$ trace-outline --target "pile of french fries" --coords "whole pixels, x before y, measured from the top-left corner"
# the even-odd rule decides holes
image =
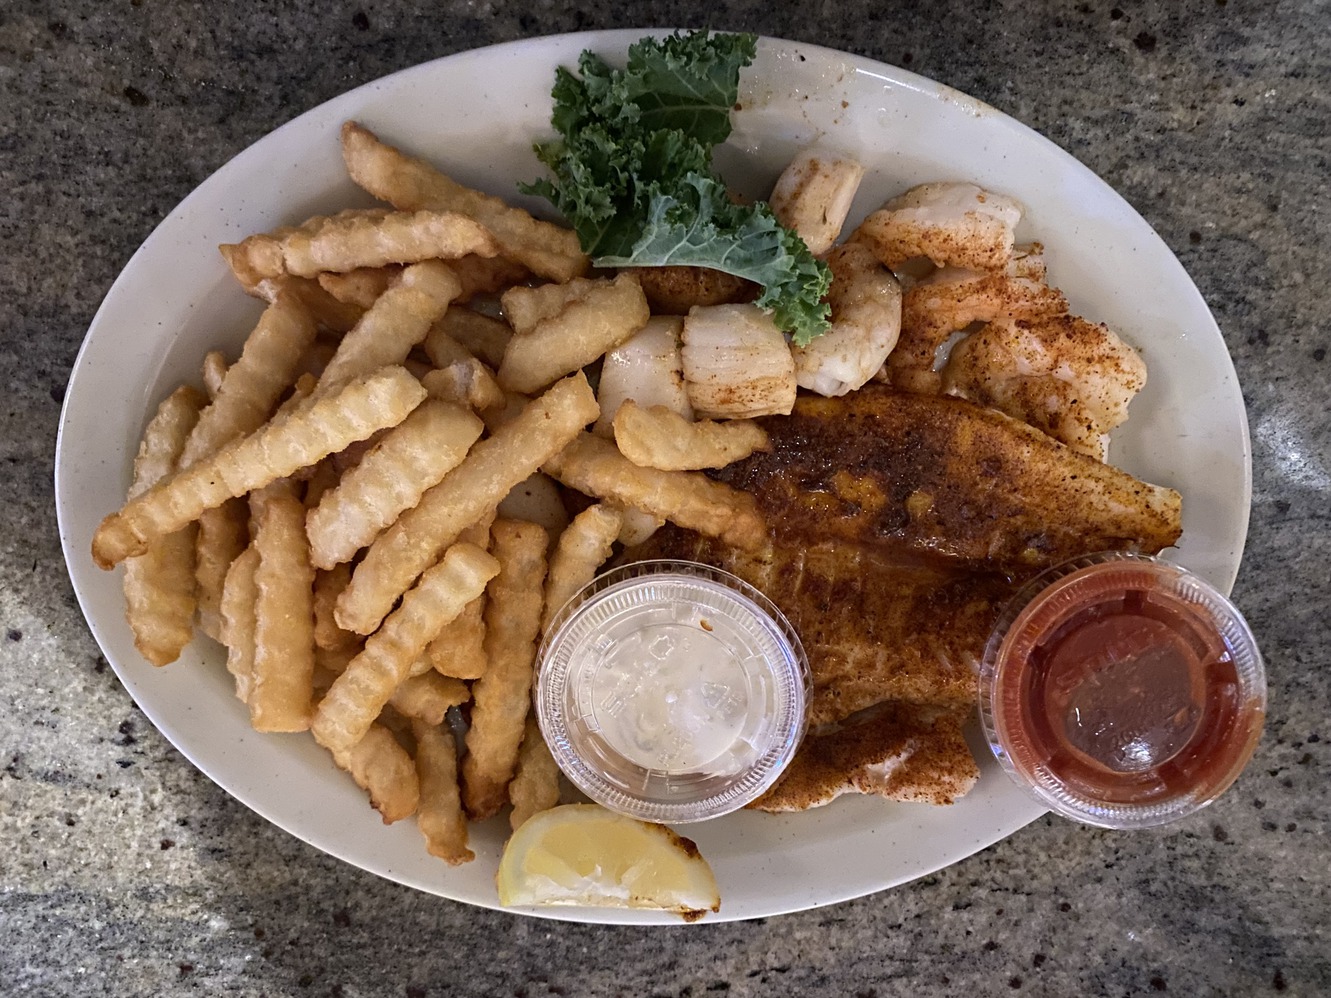
[[[127,617],[140,653],[156,666],[173,662],[198,628],[224,645],[235,688],[258,732],[309,732],[367,793],[386,823],[415,815],[430,853],[453,865],[470,860],[467,820],[486,820],[511,803],[511,826],[559,802],[559,774],[530,709],[537,643],[561,606],[596,574],[618,540],[637,539],[663,519],[750,548],[766,535],[753,498],[699,474],[766,446],[766,435],[752,422],[695,423],[666,409],[627,404],[605,415],[583,370],[646,326],[650,311],[636,275],[591,276],[573,233],[474,191],[348,122],[341,135],[350,177],[388,206],[316,218],[220,248],[243,290],[269,303],[236,360],[209,352],[202,364],[203,391],[186,384],[169,395],[145,428],[126,505],[103,520],[92,542],[92,557],[105,570],[123,563]],[[560,489],[581,491],[592,503],[569,522]],[[586,432],[600,417],[613,439]]]

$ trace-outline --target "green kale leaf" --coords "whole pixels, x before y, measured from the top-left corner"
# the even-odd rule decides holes
[[[689,265],[717,269],[757,283],[765,289],[757,302],[798,345],[805,345],[829,326],[825,297],[831,274],[795,233],[782,227],[765,204],[735,205],[712,167],[712,148],[729,137],[740,72],[757,54],[754,35],[692,33],[640,41],[629,48],[626,68],[618,71],[589,51],[581,54],[578,76],[562,67],[555,73],[553,125],[560,138],[536,145],[537,155],[554,176],[523,186],[523,191],[548,198],[570,222],[595,265],[606,267]]]

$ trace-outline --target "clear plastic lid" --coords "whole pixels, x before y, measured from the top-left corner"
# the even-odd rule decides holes
[[[1039,802],[1066,817],[1101,827],[1132,828],[1160,825],[1197,811],[1228,789],[1251,757],[1262,730],[1266,702],[1265,671],[1253,635],[1233,603],[1207,583],[1177,566],[1149,557],[1111,552],[1077,559],[1047,571],[1022,590],[1005,609],[985,651],[980,678],[980,714],[992,751],[1009,775]]]
[[[612,809],[649,821],[678,823],[703,820],[736,810],[768,790],[791,759],[804,731],[810,672],[800,641],[783,615],[759,591],[725,572],[692,562],[655,561],[635,564],[602,575],[573,597],[554,619],[541,650],[535,697],[540,726],[559,768],[590,798]]]

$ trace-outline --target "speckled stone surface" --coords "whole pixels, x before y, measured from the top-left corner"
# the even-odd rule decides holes
[[[1324,183],[1331,172],[1331,4],[1323,0],[1211,0],[893,4],[888,2],[642,2],[621,14],[593,4],[472,0],[235,4],[155,0],[0,3],[0,703],[0,993],[54,995],[672,995],[1238,995],[1331,993],[1331,437],[1328,409],[1331,219]],[[224,161],[276,126],[354,85],[434,57],[492,42],[571,29],[690,23],[751,30],[847,49],[915,70],[993,103],[1067,148],[1126,196],[1178,254],[1214,311],[1236,361],[1253,427],[1255,485],[1248,553],[1234,593],[1263,642],[1272,681],[1269,727],[1254,762],[1228,796],[1198,817],[1161,832],[1119,836],[1044,818],[1000,845],[906,887],[822,910],[750,923],[663,931],[556,925],[469,908],[390,884],[326,857],[258,818],[203,778],[142,717],[101,657],[81,618],[63,568],[53,512],[52,462],[59,409],[70,366],[97,304],[134,249],[171,207]]]

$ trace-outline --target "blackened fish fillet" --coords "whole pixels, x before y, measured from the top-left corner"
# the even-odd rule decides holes
[[[802,545],[838,540],[884,546],[891,551],[933,556],[984,571],[1026,574],[1088,552],[1108,550],[1158,551],[1175,543],[1182,532],[1179,493],[1143,482],[1111,466],[1075,452],[1042,433],[997,412],[959,399],[895,393],[881,386],[868,386],[843,398],[800,397],[791,416],[762,419],[774,447],[724,469],[718,477],[755,495],[779,545]]]

